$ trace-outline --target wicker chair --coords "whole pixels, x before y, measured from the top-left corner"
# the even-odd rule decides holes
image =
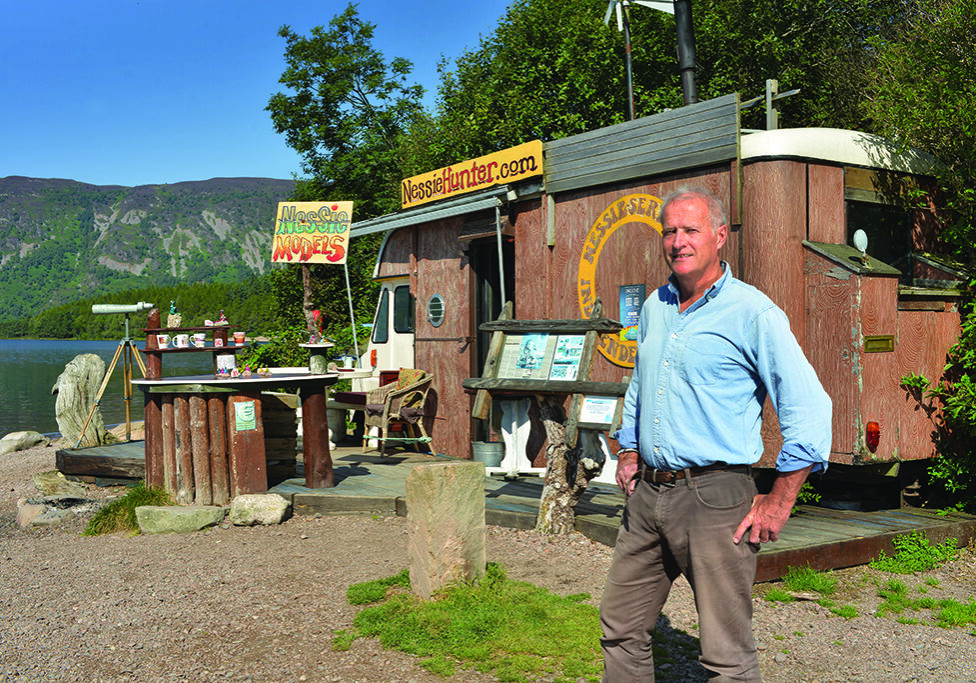
[[[378,438],[380,456],[385,455],[386,440],[391,439],[412,442],[417,452],[421,452],[420,443],[430,441],[423,424],[424,408],[426,399],[434,376],[415,369],[401,369],[397,382],[385,385],[369,392],[366,399],[365,426],[363,453],[369,450],[370,435],[373,427],[377,428],[379,434],[371,438]],[[388,436],[395,424],[407,436]]]

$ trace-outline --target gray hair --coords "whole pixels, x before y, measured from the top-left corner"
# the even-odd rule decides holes
[[[665,211],[672,202],[687,198],[697,198],[703,200],[706,204],[712,224],[711,227],[714,232],[720,225],[728,225],[728,218],[721,200],[717,196],[705,189],[699,187],[683,186],[673,191],[666,196],[658,215],[663,216]]]

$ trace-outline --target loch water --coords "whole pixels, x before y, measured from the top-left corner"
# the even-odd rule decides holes
[[[34,430],[46,435],[58,432],[55,414],[56,394],[51,392],[67,363],[80,354],[95,353],[104,360],[107,372],[120,341],[49,340],[0,340],[0,436],[15,431]],[[106,426],[125,423],[124,376],[123,360],[121,356],[115,365],[110,381],[100,399],[100,408]],[[164,361],[163,376],[204,374],[212,371],[213,362],[211,353],[191,353],[187,354],[168,354]],[[143,393],[136,387],[132,387],[131,420],[138,421],[143,419]],[[133,359],[132,379],[141,378],[142,374],[137,362]],[[139,341],[135,344],[142,350],[143,342]]]

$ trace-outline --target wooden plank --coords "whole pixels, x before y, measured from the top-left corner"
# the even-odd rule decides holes
[[[164,487],[171,495],[175,496],[177,489],[177,462],[175,440],[175,422],[173,396],[165,396],[162,400],[161,412],[162,416],[162,442],[164,469]]]
[[[144,459],[145,480],[148,487],[164,488],[165,484],[165,468],[163,460],[163,450],[162,401],[160,397],[145,394],[144,418],[145,422],[145,436]]]
[[[213,505],[212,475],[209,442],[209,436],[207,402],[203,395],[195,394],[188,397],[192,457],[195,487],[194,496],[195,505]]]
[[[226,411],[224,399],[220,395],[208,397],[207,404],[208,411],[209,445],[210,459],[212,471],[212,480],[213,504],[223,506],[228,504],[230,500],[230,492],[226,426]]]
[[[545,320],[504,320],[500,319],[484,323],[478,328],[484,331],[500,331],[513,334],[520,333],[580,334],[592,331],[603,333],[617,333],[624,327],[617,321],[606,318],[581,318],[579,319]]]
[[[142,442],[129,442],[138,445],[137,452],[117,454],[105,452],[109,449],[60,449],[56,451],[56,466],[59,471],[66,476],[91,477],[117,477],[135,480],[139,480],[145,478],[145,462]]]
[[[192,441],[188,400],[186,394],[177,394],[173,399],[174,411],[174,427],[176,451],[177,483],[175,494],[177,503],[184,505],[192,504],[194,500],[194,487]]]
[[[605,396],[623,396],[626,392],[627,384],[618,382],[578,381],[558,381],[538,379],[498,378],[469,378],[462,381],[462,386],[468,389],[472,389],[530,394],[570,394],[574,393]]]
[[[251,493],[267,491],[267,479],[263,429],[261,418],[261,404],[258,392],[242,392],[229,397],[227,403],[226,418],[228,442],[229,482],[231,497]],[[238,430],[236,417],[238,406],[253,403],[254,419],[254,428]]]

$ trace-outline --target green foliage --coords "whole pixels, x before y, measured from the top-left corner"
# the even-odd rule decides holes
[[[957,254],[969,263],[973,263],[976,216],[976,110],[972,106],[976,93],[976,44],[972,39],[976,26],[976,2],[972,0],[911,0],[906,3],[909,18],[899,25],[894,36],[871,38],[870,45],[878,57],[868,80],[870,87],[865,107],[881,134],[931,153],[944,165],[940,175],[945,195],[936,199],[955,214],[955,219],[942,227],[941,238],[956,247]]]
[[[903,378],[901,384],[907,395],[929,414],[936,426],[935,436],[939,457],[934,459],[929,469],[929,475],[934,481],[942,484],[948,492],[957,498],[959,507],[972,511],[976,504],[971,492],[976,491],[976,307],[971,299],[963,309],[960,335],[956,343],[949,349],[942,375],[933,387],[929,379],[910,373]],[[970,292],[976,287],[976,279],[970,285]]]
[[[301,155],[303,172],[311,177],[301,183],[295,198],[342,200],[356,200],[356,212],[361,220],[399,208],[399,181],[402,176],[397,147],[399,139],[421,112],[422,87],[407,82],[413,66],[406,59],[394,58],[389,62],[371,45],[375,26],[361,19],[353,3],[324,26],[316,26],[306,38],[285,25],[278,32],[286,41],[285,58],[287,66],[279,81],[289,91],[273,94],[267,106],[276,132],[285,133],[287,144]]]
[[[349,598],[369,602],[385,599],[362,610],[354,621],[354,632],[338,632],[333,647],[347,647],[357,637],[378,637],[385,647],[397,649],[421,658],[420,665],[439,676],[450,677],[460,666],[490,673],[502,681],[524,681],[544,679],[554,681],[599,680],[602,670],[597,609],[580,603],[579,597],[563,598],[527,583],[509,581],[500,565],[489,564],[484,576],[477,581],[449,588],[430,600],[421,600],[407,591],[391,589],[405,587],[409,581],[406,571],[388,580],[350,587]]]
[[[410,586],[409,570],[404,569],[398,574],[391,577],[352,585],[347,590],[347,599],[351,605],[363,605],[376,603],[385,599],[391,587],[396,587],[409,590]]]
[[[888,557],[883,550],[877,559],[872,560],[869,564],[872,568],[890,573],[909,574],[931,570],[957,557],[958,551],[958,545],[955,539],[951,538],[933,547],[923,533],[914,531],[910,533],[895,537],[892,542],[896,550],[895,556]]]
[[[919,612],[926,610],[933,611],[935,624],[944,628],[950,628],[976,624],[976,599],[971,599],[967,604],[951,599],[936,600],[928,597],[914,598],[909,594],[908,587],[900,580],[890,579],[878,587],[878,594],[883,600],[875,612],[876,616],[901,615],[906,611]],[[901,623],[918,623],[917,619],[906,616],[900,616],[897,620]]]
[[[143,482],[127,491],[124,495],[110,502],[96,512],[89,521],[83,533],[84,536],[91,536],[123,532],[138,533],[139,529],[135,509],[142,506],[165,506],[175,504],[170,495],[164,489],[146,487]]]
[[[788,567],[787,573],[783,578],[784,585],[791,591],[798,592],[816,592],[826,597],[832,595],[836,588],[836,580],[830,572],[818,572],[808,567]]]

